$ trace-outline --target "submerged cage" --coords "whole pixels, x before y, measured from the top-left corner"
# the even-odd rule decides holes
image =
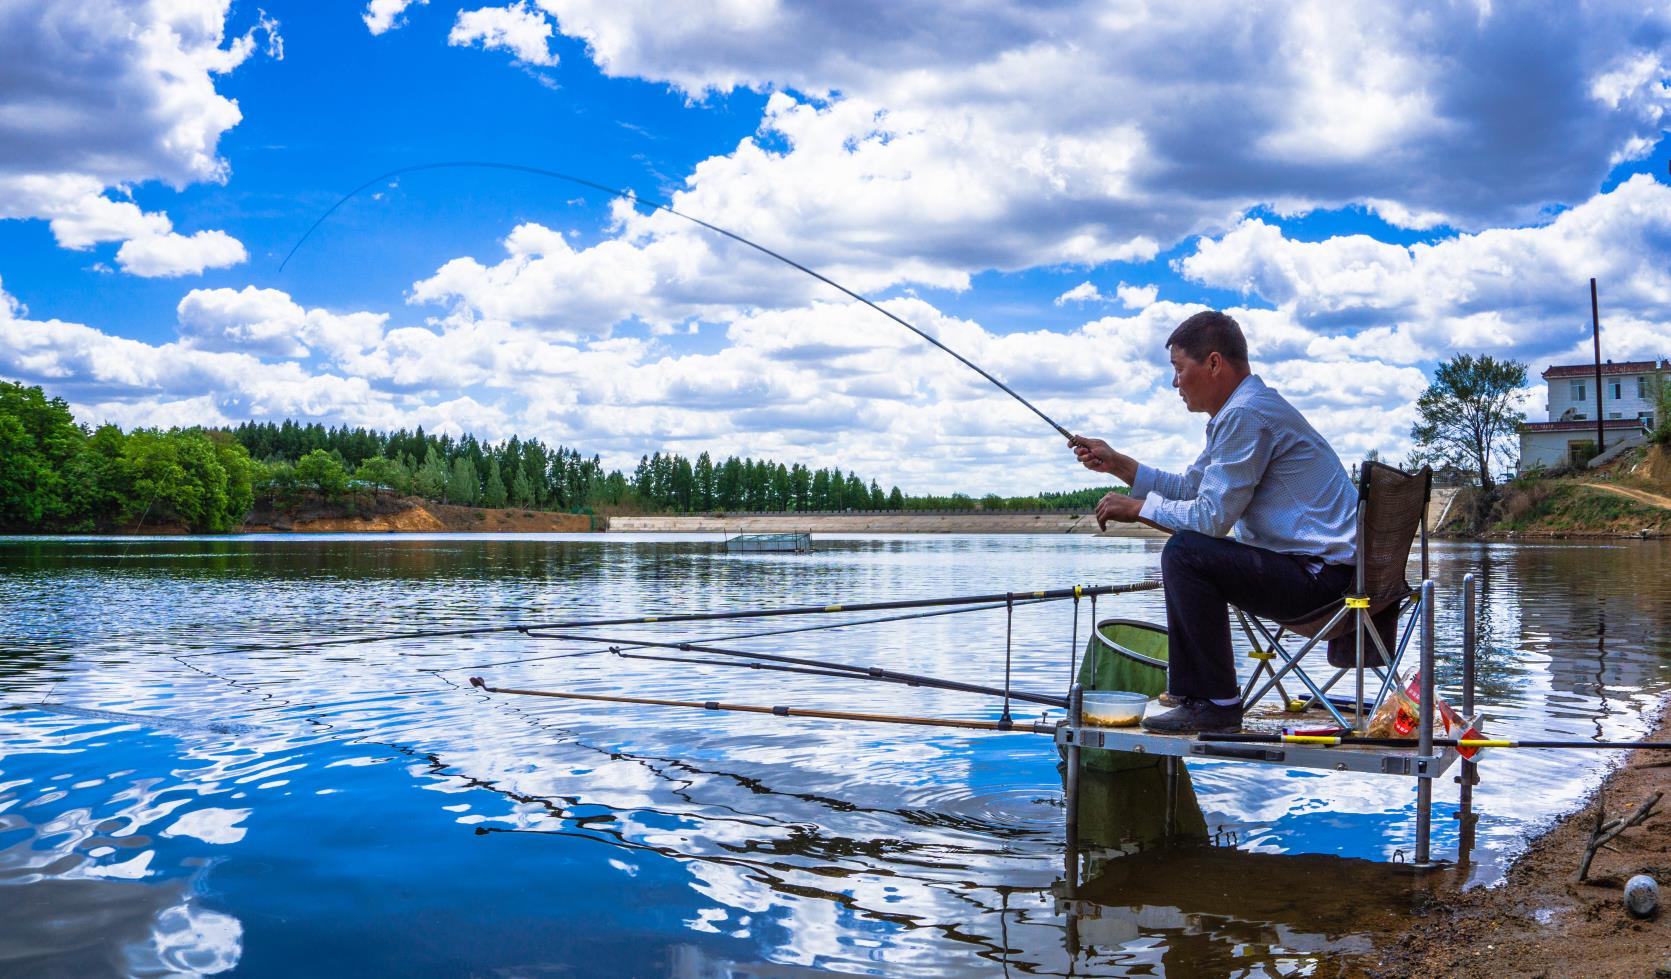
[[[724,548],[727,553],[758,552],[810,553],[812,549],[811,533],[777,533],[765,534],[739,535],[725,540]]]

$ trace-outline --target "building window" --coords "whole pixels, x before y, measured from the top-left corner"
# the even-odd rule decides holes
[[[1617,381],[1611,383],[1613,401],[1614,400],[1622,400],[1622,383]]]
[[[1608,419],[1618,419],[1622,418],[1622,412],[1608,412]]]
[[[1583,402],[1586,398],[1586,387],[1583,381],[1571,381],[1570,388],[1571,399],[1576,402]]]
[[[1647,400],[1648,396],[1647,378],[1640,376],[1636,378],[1637,394],[1637,398],[1641,400]]]
[[[1587,413],[1581,412],[1573,412],[1569,420],[1573,420],[1578,421],[1587,420]]]

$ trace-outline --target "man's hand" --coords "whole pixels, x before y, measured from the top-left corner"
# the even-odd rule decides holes
[[[1110,520],[1123,523],[1137,522],[1141,508],[1141,501],[1136,500],[1125,494],[1110,491],[1098,502],[1095,512],[1098,521],[1099,529],[1106,530],[1107,524]]]
[[[1077,435],[1070,438],[1069,445],[1073,448],[1077,460],[1086,468],[1092,471],[1115,475],[1116,453],[1106,441]]]

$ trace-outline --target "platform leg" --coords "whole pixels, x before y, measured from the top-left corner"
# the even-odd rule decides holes
[[[1432,796],[1431,757],[1433,752],[1434,680],[1434,641],[1433,582],[1429,579],[1422,583],[1422,634],[1418,750],[1417,821],[1414,863],[1424,866],[1430,862],[1430,844]]]
[[[1081,749],[1077,737],[1067,747],[1065,780],[1066,830],[1068,852],[1075,855],[1078,845],[1078,822]],[[1083,685],[1076,683],[1070,689],[1068,715],[1070,726],[1077,732],[1082,722]]]

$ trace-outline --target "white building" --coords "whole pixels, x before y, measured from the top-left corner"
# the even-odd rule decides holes
[[[1519,471],[1585,462],[1594,453],[1597,430],[1596,369],[1594,364],[1550,366],[1542,375],[1548,386],[1548,421],[1524,423],[1520,436]],[[1606,448],[1610,450],[1622,444],[1641,444],[1658,421],[1655,416],[1661,385],[1671,383],[1671,361],[1650,360],[1620,363],[1606,362],[1601,366],[1601,400]]]

